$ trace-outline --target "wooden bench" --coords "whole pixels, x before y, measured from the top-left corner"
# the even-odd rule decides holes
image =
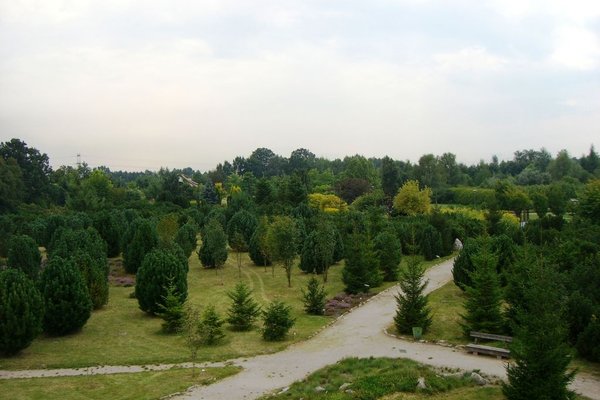
[[[495,341],[499,341],[508,343],[512,342],[513,338],[509,336],[493,334],[481,332],[471,331],[470,336],[474,338],[474,342],[477,343],[478,339],[483,339]]]
[[[483,354],[492,355],[497,357],[498,359],[502,359],[503,357],[510,358],[510,350],[501,348],[476,344],[469,344],[465,347],[470,353],[471,351],[474,355]]]
[[[471,331],[470,336],[474,338],[474,343],[470,344],[466,346],[467,351],[471,352],[475,355],[482,354],[492,355],[500,359],[504,357],[509,358],[510,356],[510,350],[503,348],[481,345],[477,344],[478,340],[481,339],[504,342],[504,343],[508,343],[512,342],[513,338],[509,336],[493,334],[481,332]]]

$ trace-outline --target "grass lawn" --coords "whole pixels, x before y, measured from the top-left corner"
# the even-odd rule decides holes
[[[477,393],[482,389],[474,387],[469,375],[447,376],[440,375],[440,371],[407,359],[370,358],[363,359],[349,358],[317,371],[302,381],[294,383],[287,392],[271,397],[263,398],[286,399],[320,399],[324,400],[367,399],[462,399],[461,394]],[[420,377],[424,379],[428,389],[416,390],[417,384]],[[484,388],[487,393],[499,393],[500,389],[495,387]],[[349,393],[338,390],[344,383],[353,392]],[[479,397],[469,397],[473,399],[489,399],[479,393]],[[314,389],[319,386],[325,390],[319,392]],[[497,397],[490,397],[501,399],[501,395]]]
[[[166,335],[161,333],[161,319],[147,315],[140,310],[136,299],[130,298],[133,288],[111,286],[108,305],[94,313],[81,332],[63,337],[51,337],[41,336],[17,356],[9,358],[0,358],[0,369],[30,369],[92,366],[97,365],[123,365],[169,363],[189,361],[189,354],[182,338],[177,335]],[[284,269],[276,265],[274,277],[270,267],[265,271],[263,267],[253,266],[246,252],[243,256],[241,279],[253,289],[256,300],[264,305],[275,299],[279,299],[291,305],[296,322],[287,340],[282,342],[266,342],[262,339],[259,326],[249,332],[227,332],[226,338],[221,345],[202,348],[198,355],[198,361],[214,361],[274,352],[283,349],[291,343],[304,340],[331,321],[331,317],[306,315],[303,310],[301,291],[310,277],[295,267],[292,278],[292,288],[288,288]],[[199,307],[213,304],[224,317],[230,302],[225,293],[232,289],[239,280],[235,254],[230,254],[225,267],[216,274],[214,270],[207,270],[202,267],[196,255],[192,253],[188,278],[189,300]],[[344,286],[341,280],[342,263],[331,267],[326,288],[329,298],[343,291]],[[392,285],[387,283],[373,291],[380,291]],[[430,267],[440,260],[424,263]]]
[[[50,378],[16,379],[12,380],[0,380],[0,398],[16,400],[24,399],[31,400],[78,400],[111,399],[118,400],[157,399],[170,394],[183,391],[194,385],[208,385],[218,380],[237,373],[239,369],[235,367],[224,367],[222,368],[207,368],[203,371],[197,370],[194,378],[190,369],[173,369],[165,371],[89,376]]]

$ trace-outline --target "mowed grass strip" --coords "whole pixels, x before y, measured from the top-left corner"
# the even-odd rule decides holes
[[[93,400],[98,399],[131,400],[158,399],[170,394],[183,391],[193,385],[207,385],[239,372],[239,367],[224,367],[220,368],[206,368],[202,370],[197,369],[193,377],[191,369],[174,369],[162,371],[89,376],[0,380],[0,398],[16,400]]]

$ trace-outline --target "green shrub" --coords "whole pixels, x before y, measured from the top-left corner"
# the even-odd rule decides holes
[[[197,243],[197,232],[198,230],[196,225],[192,223],[186,223],[179,228],[175,236],[175,242],[180,246],[183,251],[186,258],[189,258],[194,250],[196,249]]]
[[[227,321],[231,326],[232,329],[238,331],[246,331],[251,329],[255,321],[260,314],[260,307],[252,297],[252,292],[243,282],[239,282],[232,291],[227,292],[228,297],[233,301],[228,311]]]
[[[167,296],[167,289],[171,283],[183,304],[187,296],[187,266],[182,264],[181,259],[171,252],[160,249],[156,249],[151,251],[145,256],[141,266],[138,271],[136,277],[135,295],[138,300],[140,309],[148,313],[155,314],[159,314]]]
[[[386,230],[377,235],[374,240],[375,253],[379,261],[380,268],[383,274],[383,281],[397,281],[400,262],[401,262],[402,254],[401,242],[394,233]]]
[[[162,327],[163,332],[168,333],[177,333],[182,327],[183,320],[185,316],[184,304],[177,291],[175,285],[171,282],[169,282],[163,300],[159,305],[161,311],[157,314],[164,320]]]
[[[291,316],[291,307],[278,300],[272,301],[263,314],[263,340],[272,341],[283,340],[286,336],[289,330],[294,325],[295,321]]]
[[[92,308],[92,302],[82,274],[72,261],[56,256],[51,258],[41,275],[40,286],[45,305],[45,313],[43,321],[44,331],[51,335],[64,335],[81,329],[90,317]]]
[[[31,280],[36,280],[40,271],[41,256],[36,242],[30,237],[26,235],[16,235],[11,238],[9,247],[7,263],[8,267],[22,270]]]
[[[305,311],[309,314],[314,315],[323,315],[324,311],[326,294],[325,290],[322,284],[313,276],[308,282],[306,291],[302,288],[303,302]]]
[[[202,265],[206,268],[220,268],[224,264],[228,257],[227,248],[227,237],[220,223],[215,219],[211,219],[204,228],[202,235],[202,244],[198,254]]]
[[[150,221],[145,220],[139,223],[131,241],[125,249],[123,262],[125,269],[128,273],[136,273],[140,267],[146,255],[158,246],[158,236],[155,228]]]
[[[32,281],[20,270],[11,269],[0,272],[0,353],[9,356],[17,353],[28,346],[41,331],[43,314],[43,303],[39,292]]]
[[[208,305],[201,315],[198,331],[200,342],[204,345],[212,345],[216,344],[224,338],[224,333],[222,328],[223,322],[213,305]]]
[[[579,355],[588,360],[595,362],[600,362],[600,322],[596,316],[592,316],[591,322],[589,324],[578,337],[576,347]]]
[[[379,269],[378,261],[375,256],[372,242],[365,234],[354,233],[350,237],[348,246],[346,248],[346,262],[342,274],[342,278],[345,285],[345,289],[347,293],[351,293],[368,292],[370,288],[379,286],[382,282],[382,275]]]

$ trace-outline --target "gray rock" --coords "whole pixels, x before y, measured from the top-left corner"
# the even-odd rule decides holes
[[[418,382],[416,388],[419,389],[426,389],[427,387],[425,382],[425,378],[423,377],[419,377]]]
[[[488,384],[488,381],[480,375],[478,373],[472,372],[471,375],[471,379],[474,383],[478,385],[483,386]]]
[[[291,388],[289,386],[282,389],[282,390],[278,392],[278,394],[282,394],[286,392]]]
[[[351,384],[349,383],[343,383],[339,388],[340,391],[343,391],[351,386]]]
[[[318,386],[314,388],[315,392],[323,392],[327,390],[325,388],[321,386]]]
[[[346,391],[345,389],[345,393],[349,394],[353,394],[355,392],[351,389],[347,389]]]

